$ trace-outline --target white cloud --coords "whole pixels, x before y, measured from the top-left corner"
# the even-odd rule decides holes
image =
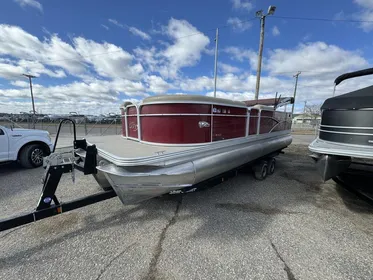
[[[114,78],[120,77],[130,79],[140,79],[143,71],[141,64],[132,65],[133,56],[116,45],[105,42],[101,44],[94,41],[90,40],[80,37],[72,39],[77,53],[83,57],[86,62],[91,64],[94,68],[97,73],[103,77]],[[93,55],[95,54],[106,54],[104,55]]]
[[[248,61],[251,69],[256,69],[257,65],[257,61],[258,57],[256,52],[252,50],[240,48],[240,47],[231,46],[226,48],[223,51],[230,55],[230,59],[241,62],[245,62]]]
[[[145,40],[150,40],[151,38],[148,34],[135,27],[132,27],[125,25],[114,19],[108,19],[109,22],[123,29],[128,29],[129,32],[136,36],[140,37]]]
[[[267,61],[265,59],[264,68],[268,70],[273,74],[286,72],[294,74],[298,71],[306,71],[301,75],[317,77],[320,79],[330,79],[337,74],[340,74],[352,70],[360,69],[368,66],[368,63],[358,52],[348,51],[334,45],[329,45],[323,42],[313,42],[315,43],[303,44],[299,44],[295,49],[276,49],[270,52]]]
[[[133,27],[129,27],[129,30],[133,35],[138,36],[145,40],[150,40],[151,38],[148,34],[142,31],[137,28]]]
[[[369,0],[355,0],[353,1],[362,7],[368,9],[372,9],[373,11],[373,1]]]
[[[223,63],[219,62],[221,63],[218,63],[218,70],[220,70],[224,73],[235,73],[240,72],[240,69],[239,68],[228,64]]]
[[[204,53],[208,55],[214,55],[215,53],[215,48],[209,48],[211,49],[206,48],[203,50],[203,54]]]
[[[365,32],[369,32],[373,30],[373,1],[371,0],[354,0],[355,3],[360,7],[360,11],[354,17],[359,20],[366,21],[361,23],[360,22],[360,26]]]
[[[43,8],[41,4],[38,1],[34,0],[13,0],[17,3],[23,8],[26,8],[24,7],[29,6],[38,10],[41,12],[43,12]]]
[[[125,28],[125,26],[116,20],[114,19],[108,19],[109,22],[121,28]]]
[[[59,70],[53,71],[44,67],[44,65],[38,62],[34,61],[23,60],[15,61],[8,59],[4,59],[0,58],[0,77],[7,79],[19,79],[22,74],[32,72],[36,76],[40,76],[41,74],[45,74],[51,77],[58,78],[62,78],[66,76],[65,72],[63,70]]]
[[[233,9],[238,10],[244,10],[246,12],[250,12],[253,8],[254,7],[252,3],[246,0],[231,0],[231,1],[233,5]]]
[[[154,72],[158,69],[160,61],[159,60],[159,55],[156,48],[154,46],[149,49],[144,49],[137,47],[134,51],[137,60],[143,64],[147,66],[147,67],[150,72]]]
[[[240,19],[236,17],[232,18],[230,18],[227,20],[227,24],[232,25],[233,30],[238,32],[242,32],[251,28],[252,27],[252,23],[247,21],[243,21]]]
[[[232,100],[241,101],[250,100],[254,99],[255,95],[253,92],[229,92],[217,91],[216,93],[216,97],[221,98]],[[214,96],[214,92],[207,92],[206,95],[207,96],[213,97]]]
[[[12,85],[17,87],[21,87],[26,88],[24,87],[29,87],[29,83],[25,81],[19,80],[15,81],[11,81],[11,83]]]
[[[135,82],[121,79],[121,80],[108,81],[102,80],[95,80],[90,83],[78,82],[77,81],[67,84],[52,86],[45,86],[38,84],[36,79],[33,83],[34,95],[35,99],[49,101],[58,100],[62,102],[75,101],[73,102],[90,101],[99,101],[103,102],[110,101],[114,102],[118,100],[119,93],[122,93],[130,97],[134,97],[138,96],[142,97],[147,96],[144,85],[140,82]],[[18,89],[0,89],[0,97],[19,98],[29,97],[29,90],[21,80],[13,83],[14,85],[22,88]]]
[[[159,94],[163,94],[167,92],[172,86],[162,79],[161,77],[153,75],[151,75],[147,78],[148,86],[149,84],[148,90],[153,93]]]
[[[143,71],[141,64],[133,64],[133,56],[121,48],[115,45],[106,42],[100,43],[80,37],[72,38],[72,45],[63,41],[56,35],[52,35],[49,39],[47,38],[42,41],[18,27],[6,25],[0,25],[0,55],[6,55],[35,64],[28,68],[36,73],[45,74],[54,77],[65,77],[64,70],[73,76],[81,77],[88,74],[91,69],[90,66],[102,77],[112,78],[123,77],[129,79],[139,79]],[[63,68],[55,71],[46,68],[45,65]],[[23,71],[11,67],[10,72],[15,71]],[[28,67],[25,63],[21,64],[17,63],[24,68]],[[43,66],[46,69],[40,70]]]
[[[256,76],[245,73],[238,75],[231,73],[226,74],[218,76],[217,83],[217,90],[228,92],[249,92],[255,90],[256,80]],[[205,91],[209,91],[213,89],[214,82],[212,77],[201,76],[193,79],[184,79],[180,81],[177,85],[177,87],[186,92],[200,93]],[[261,92],[264,94],[270,93],[273,94],[274,90],[283,91],[288,90],[293,88],[293,82],[284,82],[284,81],[274,77],[269,77],[263,76],[261,79]]]
[[[162,52],[162,56],[164,56],[168,61],[168,65],[161,69],[161,75],[168,77],[176,77],[179,69],[184,67],[193,66],[200,60],[202,52],[210,42],[209,38],[203,34],[199,34],[199,32],[195,27],[185,20],[179,20],[171,18],[167,27],[167,35],[173,40],[173,44],[168,47]],[[193,37],[189,35],[194,34]]]
[[[107,25],[101,24],[101,28],[102,27],[107,30],[109,30],[109,27]]]
[[[60,67],[72,74],[76,74],[83,73],[85,69],[82,59],[72,46],[64,42],[58,37],[56,35],[52,35],[50,39],[46,39],[42,42],[36,37],[26,32],[22,29],[20,27],[0,24],[0,55],[5,55],[20,59],[29,60],[34,60],[44,64]]]
[[[275,36],[279,36],[280,35],[280,31],[278,27],[276,26],[275,25],[272,29],[272,35]]]
[[[205,76],[201,76],[194,79],[184,79],[182,80],[177,84],[178,88],[179,88],[185,91],[194,92],[200,92],[204,90],[211,90],[213,87],[213,79]]]

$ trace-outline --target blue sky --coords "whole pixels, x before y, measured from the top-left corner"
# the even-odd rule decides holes
[[[245,0],[165,1],[140,0],[136,1],[88,1],[4,0],[0,5],[0,112],[14,113],[31,110],[28,85],[21,74],[30,73],[39,77],[33,80],[37,111],[45,113],[56,112],[102,113],[117,112],[120,104],[126,99],[137,100],[156,94],[195,94],[212,95],[213,87],[214,47],[215,28],[219,26],[219,57],[218,96],[231,99],[244,100],[253,98],[255,84],[260,22],[255,16],[256,11],[262,9],[266,11],[269,5],[277,5],[275,16],[267,16],[260,97],[274,96],[276,91],[283,95],[292,95],[295,73],[301,70],[296,111],[301,110],[304,99],[318,104],[331,95],[334,77],[345,72],[370,67],[372,63],[373,0],[297,1],[249,1]],[[357,79],[339,87],[338,94],[368,83],[365,79]],[[306,20],[307,18],[320,19],[331,19],[336,21]],[[303,20],[293,19],[288,17],[299,17]]]

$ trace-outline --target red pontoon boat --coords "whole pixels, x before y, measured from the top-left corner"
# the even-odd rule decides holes
[[[98,172],[94,175],[99,184],[105,189],[112,187],[123,203],[136,202],[175,191],[190,188],[203,181],[253,161],[279,152],[290,144],[292,140],[290,132],[291,126],[291,113],[276,111],[280,107],[293,102],[293,98],[284,98],[242,102],[204,96],[188,95],[167,95],[150,97],[137,104],[126,102],[121,106],[123,135],[92,137],[86,139],[88,144],[95,144],[98,152],[97,168]],[[259,171],[262,177],[273,171],[274,163],[273,159]],[[77,154],[84,159],[86,154],[84,150],[78,150]]]
[[[187,95],[177,96],[168,95],[145,98],[140,104],[125,102],[121,108],[122,114],[123,136],[88,137],[90,139],[77,139],[75,122],[70,119],[64,119],[60,122],[53,151],[43,162],[45,170],[42,191],[35,211],[23,214],[0,221],[0,231],[6,230],[53,216],[118,196],[124,204],[135,203],[167,193],[186,192],[216,184],[237,174],[237,169],[248,164],[252,165],[256,179],[263,179],[274,171],[276,155],[291,143],[291,114],[275,110],[284,105],[295,102],[293,98],[281,98],[241,102],[203,96]],[[69,172],[73,175],[75,168],[87,175],[92,174],[104,190],[100,192],[67,202],[62,203],[57,199],[56,191],[62,175]],[[55,151],[62,124],[70,122],[73,126],[74,138],[72,152]]]

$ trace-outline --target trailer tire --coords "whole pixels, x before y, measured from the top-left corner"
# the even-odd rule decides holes
[[[276,160],[275,158],[271,158],[270,160],[269,158],[268,165],[268,175],[270,175],[274,174],[276,165]]]
[[[22,149],[19,155],[20,164],[25,168],[29,169],[31,168],[40,167],[43,163],[43,157],[46,155],[42,146],[38,144],[29,144],[22,148]]]
[[[267,177],[268,173],[268,163],[266,161],[262,161],[258,164],[253,167],[254,175],[255,179],[259,180],[259,181],[263,180]]]

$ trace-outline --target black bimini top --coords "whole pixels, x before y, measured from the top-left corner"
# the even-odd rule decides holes
[[[370,68],[362,70],[346,73],[341,75],[336,78],[334,82],[336,86],[337,85],[338,85],[343,81],[347,79],[364,76],[373,74],[373,68]]]
[[[341,95],[330,98],[325,101],[320,109],[356,109],[369,108],[373,108],[373,85],[368,87],[364,88],[351,92]]]

